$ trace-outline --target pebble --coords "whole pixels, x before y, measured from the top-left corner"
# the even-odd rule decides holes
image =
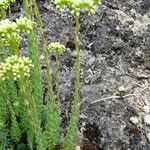
[[[144,121],[146,125],[150,125],[150,115],[149,114],[145,116],[144,117]]]
[[[80,146],[76,146],[75,150],[81,150]]]
[[[118,91],[121,92],[125,92],[127,90],[122,86],[118,88]]]
[[[138,125],[139,119],[136,117],[131,117],[130,120],[132,123],[136,125],[137,123]]]
[[[149,113],[150,109],[149,106],[145,105],[144,107],[143,105],[143,110],[145,113]]]

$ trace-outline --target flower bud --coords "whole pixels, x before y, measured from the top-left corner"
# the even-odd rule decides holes
[[[48,48],[50,52],[55,53],[63,53],[65,50],[65,46],[57,42],[55,42],[50,44],[49,44]]]

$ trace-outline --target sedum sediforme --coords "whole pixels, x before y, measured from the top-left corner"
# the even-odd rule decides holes
[[[101,3],[101,1],[99,0],[55,0],[56,7],[62,11],[63,9],[67,7],[71,9],[71,11],[75,18],[75,22],[76,24],[75,28],[76,46],[76,75],[75,86],[74,101],[73,108],[70,120],[70,125],[69,123],[68,131],[64,139],[64,141],[63,146],[64,150],[70,150],[74,149],[76,140],[77,132],[77,127],[79,115],[80,99],[80,33],[79,31],[80,27],[79,20],[80,12],[84,10],[85,11],[87,11],[89,15],[95,13],[95,9],[97,5]]]

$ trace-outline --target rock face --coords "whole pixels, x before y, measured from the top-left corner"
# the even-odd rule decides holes
[[[79,142],[84,150],[90,149],[101,150],[150,150],[150,145],[145,133],[149,132],[149,127],[143,125],[143,117],[146,113],[143,108],[150,106],[150,91],[149,87],[150,69],[150,1],[146,0],[132,0],[128,1],[120,0],[103,0],[102,5],[97,8],[96,14],[90,17],[83,13],[80,18],[81,54],[81,82],[82,86],[81,95],[81,109],[79,127]],[[55,9],[53,2],[41,2],[40,0],[39,5],[41,11],[41,15],[45,26],[44,30],[48,42],[59,41],[66,45],[67,48],[71,48],[61,57],[60,75],[61,81],[61,95],[62,105],[64,109],[62,113],[63,118],[63,122],[62,124],[64,128],[67,126],[73,98],[74,72],[75,51],[74,30],[75,23],[74,19],[68,10],[62,13],[61,13]],[[131,117],[137,117],[139,121],[138,125],[133,124],[130,120]],[[54,60],[51,61],[55,64]]]
[[[81,62],[81,83],[82,87],[81,92],[81,109],[79,125],[79,143],[83,150],[96,150],[150,150],[150,144],[146,136],[149,131],[149,127],[144,125],[143,118],[148,112],[143,109],[149,107],[150,107],[150,55],[150,0],[103,0],[102,5],[97,8],[96,14],[90,17],[83,13],[80,18]],[[63,128],[67,127],[73,98],[74,86],[74,80],[75,44],[74,29],[75,23],[73,17],[67,9],[62,13],[61,13],[55,9],[53,1],[39,1],[39,6],[44,24],[44,33],[48,42],[48,43],[57,41],[65,44],[67,48],[71,48],[61,57],[60,71],[61,93],[62,108],[66,108],[62,111],[63,120],[62,124]],[[139,121],[138,125],[133,124],[130,120],[131,117],[137,117]],[[53,56],[51,56],[52,70],[55,70],[55,60]]]

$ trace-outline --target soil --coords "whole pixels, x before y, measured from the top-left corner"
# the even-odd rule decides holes
[[[80,18],[80,29],[81,51],[81,94],[80,115],[78,139],[78,144],[82,150],[150,150],[150,145],[148,135],[150,131],[150,127],[144,124],[143,119],[144,116],[150,113],[150,0],[130,0],[126,1],[122,0],[102,0],[102,4],[97,9],[95,15],[89,16],[83,12]],[[52,0],[47,1],[38,1],[38,3],[44,25],[44,33],[48,43],[55,42],[55,41],[63,43],[68,49],[60,58],[60,82],[62,110],[62,117],[63,119],[62,126],[65,131],[69,122],[69,118],[73,101],[74,85],[74,81],[75,77],[74,73],[75,52],[75,41],[74,28],[75,24],[74,19],[69,10],[67,9],[62,13],[57,10]],[[53,78],[55,80],[55,56],[50,56]],[[134,117],[138,118],[138,123],[134,124],[129,118]],[[42,69],[46,69],[43,64]],[[16,16],[21,14],[17,12]]]

